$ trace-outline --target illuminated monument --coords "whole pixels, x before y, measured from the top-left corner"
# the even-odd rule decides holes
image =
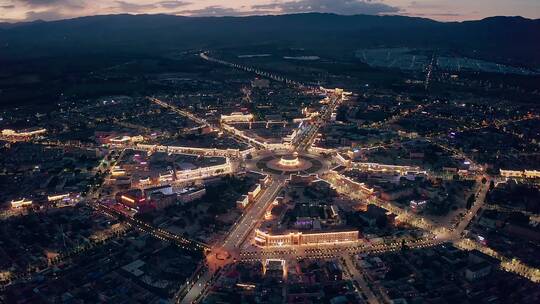
[[[299,159],[298,154],[296,151],[294,154],[283,155],[280,159],[278,163],[278,165],[283,167],[288,168],[298,167],[301,163]]]
[[[260,158],[253,160],[257,168],[262,170],[266,174],[275,174],[277,175],[294,173],[299,174],[313,174],[324,168],[327,164],[315,156],[307,154],[301,154],[297,152],[291,152],[284,154],[278,154],[266,155]]]

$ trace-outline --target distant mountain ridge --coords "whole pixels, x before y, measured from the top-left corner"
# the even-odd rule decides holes
[[[492,17],[476,21],[454,22],[440,22],[419,17],[361,15],[347,16],[318,13],[302,14],[237,17],[190,17],[166,15],[103,15],[48,22],[36,22],[24,24],[13,24],[0,26],[0,56],[5,60],[84,53],[159,53],[185,49],[233,47],[268,44],[319,50],[330,53],[335,51],[350,53],[359,48],[388,47],[430,48],[457,51],[466,56],[477,57],[507,64],[540,67],[540,19],[528,19],[520,17]]]
[[[47,22],[43,20],[33,20],[35,21],[23,22],[13,22],[15,23],[9,22],[0,22],[0,29],[4,29],[15,28],[21,26],[32,24]]]

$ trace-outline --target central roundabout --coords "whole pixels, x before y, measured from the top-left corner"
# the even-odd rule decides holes
[[[277,175],[300,174],[304,175],[307,174],[316,174],[328,168],[327,162],[320,156],[307,153],[303,153],[285,151],[281,152],[267,152],[254,158],[250,166],[255,166],[254,170],[268,174]]]

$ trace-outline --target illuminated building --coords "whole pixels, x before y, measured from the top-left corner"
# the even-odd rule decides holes
[[[242,195],[242,196],[237,202],[237,207],[241,209],[242,209],[248,206],[249,204],[249,199],[247,195]]]
[[[8,129],[3,129],[1,133],[1,135],[11,137],[30,137],[40,135],[46,133],[46,129],[42,128],[28,128],[30,129],[25,129],[17,131],[16,130]]]
[[[144,141],[144,137],[140,135],[132,136],[125,135],[121,136],[117,136],[112,138],[108,138],[106,142],[104,143],[108,143],[112,146],[120,146],[120,147],[124,145],[136,143]]]
[[[248,197],[250,202],[253,202],[257,197],[260,193],[262,189],[261,185],[259,184],[255,184],[248,192]]]
[[[68,198],[70,194],[68,193],[64,194],[52,195],[48,196],[48,201],[56,201],[61,200],[65,198]]]
[[[413,212],[419,212],[423,210],[426,206],[427,205],[427,201],[424,200],[420,201],[412,200],[410,202],[410,207]]]
[[[362,157],[364,153],[363,152],[361,149],[353,149],[355,150],[347,151],[347,156],[352,159],[358,159]]]
[[[282,234],[275,234],[275,235],[256,229],[255,234],[255,245],[262,247],[277,247],[288,246],[311,245],[329,244],[353,242],[358,241],[358,236],[359,232],[357,230],[347,231],[336,231],[316,233],[290,232]]]
[[[180,191],[177,193],[179,201],[183,203],[185,203],[193,201],[202,198],[206,193],[206,189],[204,188],[198,188],[192,187],[190,188],[185,188]]]
[[[290,134],[286,135],[283,139],[283,144],[286,145],[291,145],[291,144],[293,140],[296,136],[298,131],[296,129]]]
[[[126,170],[118,166],[114,166],[111,171],[111,175],[114,176],[124,176],[126,174]]]
[[[110,141],[111,144],[124,144],[130,142],[130,136],[117,136],[119,137],[112,138]]]
[[[518,178],[540,178],[540,171],[538,170],[521,170],[523,171],[517,170],[506,170],[500,169],[500,175],[507,178],[515,177]]]
[[[504,177],[522,177],[523,173],[522,171],[516,170],[506,170],[500,169],[500,175]]]
[[[267,259],[263,265],[263,274],[267,276],[274,277],[280,279],[284,279],[286,276],[286,261],[282,259]]]
[[[538,170],[524,170],[524,176],[527,178],[540,178],[540,171]]]
[[[295,153],[291,155],[283,155],[279,161],[279,165],[285,167],[297,167],[300,163],[298,156],[298,153]]]
[[[116,194],[116,201],[121,204],[131,209],[133,209],[138,210],[140,207],[146,203],[146,198],[144,195],[143,190],[139,189],[134,189],[124,192],[120,192]]]
[[[214,166],[202,167],[194,169],[190,169],[180,170],[176,171],[176,181],[183,181],[206,178],[220,175],[227,174],[232,172],[232,168],[229,160],[227,157],[226,163]]]
[[[150,185],[152,184],[152,181],[148,175],[147,177],[146,177],[139,179],[139,183],[141,186]]]
[[[162,185],[164,186],[160,186],[148,188],[144,189],[145,194],[148,196],[154,193],[158,193],[159,192],[165,195],[168,195],[173,194],[173,190],[171,185]]]
[[[226,149],[206,148],[175,146],[151,145],[138,143],[134,149],[139,150],[145,151],[160,152],[171,154],[195,154],[209,156],[221,156],[225,157],[230,156],[235,156],[246,155],[252,152],[253,148],[247,150],[241,151],[241,153],[239,149]]]
[[[47,198],[49,202],[54,203],[57,208],[67,207],[72,206],[80,201],[81,197],[80,194],[76,194],[66,193],[65,194],[61,194],[49,195]]]
[[[24,207],[29,206],[32,204],[32,200],[28,200],[23,198],[24,199],[16,200],[12,200],[11,203],[10,202],[12,208],[20,208]]]
[[[224,122],[248,122],[252,121],[254,117],[253,114],[247,113],[249,114],[245,114],[241,112],[234,112],[229,115],[221,115],[221,121]]]
[[[355,181],[348,177],[343,175],[338,174],[334,174],[338,184],[343,184],[351,188],[349,189],[354,192],[358,191],[367,195],[372,195],[375,193],[375,189],[373,188],[368,187],[366,184]]]
[[[171,205],[175,204],[179,202],[184,203],[190,202],[202,198],[206,193],[206,189],[203,187],[193,187],[183,188],[179,190],[175,190],[171,185],[164,185],[160,186],[143,189],[147,202],[149,202],[159,210]]]
[[[394,172],[402,175],[409,174],[424,174],[428,173],[425,170],[421,170],[421,168],[417,166],[390,165],[384,164],[375,163],[359,162],[355,162],[351,165],[355,168],[366,171],[381,172]]]
[[[159,182],[169,182],[174,180],[174,176],[172,172],[169,171],[169,172],[160,173],[159,176]]]
[[[246,207],[251,203],[254,202],[257,197],[261,192],[262,188],[261,184],[256,184],[249,190],[247,195],[243,195],[240,200],[237,201],[237,207],[242,209]]]

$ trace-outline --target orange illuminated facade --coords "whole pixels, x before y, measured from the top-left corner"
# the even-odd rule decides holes
[[[46,129],[42,128],[33,128],[29,129],[21,130],[18,131],[10,129],[2,129],[1,134],[5,136],[22,137],[28,137],[40,135],[46,133]]]
[[[138,209],[143,205],[147,203],[143,191],[139,189],[134,189],[121,193],[117,193],[116,195],[116,199],[117,203],[121,204],[129,208],[137,210]]]
[[[30,206],[32,205],[32,200],[24,199],[25,198],[18,200],[12,200],[10,203],[12,208],[20,208]]]
[[[255,235],[254,241],[256,246],[263,247],[274,247],[295,246],[308,245],[331,244],[353,242],[358,241],[359,232],[357,230],[345,231],[336,231],[316,233],[291,232],[283,234],[276,234],[274,235],[257,229]]]
[[[540,178],[540,171],[538,170],[521,170],[523,171],[517,170],[506,170],[500,169],[500,174],[502,177],[511,178],[513,177],[518,178],[528,178],[532,179],[536,178]]]

